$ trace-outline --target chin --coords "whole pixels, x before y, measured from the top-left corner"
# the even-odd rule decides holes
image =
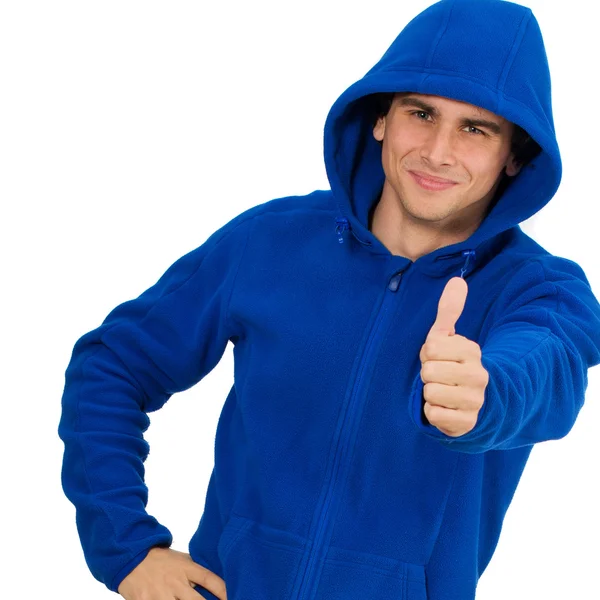
[[[449,218],[454,214],[459,212],[461,208],[456,199],[424,197],[426,198],[416,198],[409,205],[403,204],[405,211],[414,217],[423,220],[435,222],[441,221]]]

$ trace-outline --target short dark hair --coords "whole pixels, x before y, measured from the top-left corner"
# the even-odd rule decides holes
[[[514,153],[515,161],[522,166],[526,165],[541,152],[541,147],[529,135],[525,130],[515,123],[511,143],[511,151]],[[371,121],[371,128],[373,128],[379,118],[387,115],[391,107],[396,92],[382,92],[367,96],[365,101],[372,116]],[[377,142],[381,145],[383,142]]]

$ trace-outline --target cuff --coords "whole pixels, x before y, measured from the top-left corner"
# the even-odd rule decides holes
[[[172,543],[172,537],[171,540],[154,544],[140,552],[127,562],[117,573],[113,578],[110,585],[107,586],[110,590],[118,593],[118,588],[123,580],[145,559],[151,549],[156,546],[165,547],[170,547]]]

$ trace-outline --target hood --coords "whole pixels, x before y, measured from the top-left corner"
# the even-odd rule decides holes
[[[341,242],[345,230],[350,230],[358,241],[374,249],[380,246],[368,228],[369,209],[379,198],[385,178],[381,160],[381,147],[373,137],[371,120],[373,115],[366,97],[377,92],[411,92],[442,96],[479,106],[519,125],[538,143],[542,151],[515,176],[476,230],[468,239],[439,249],[418,259],[425,269],[441,274],[438,259],[454,256],[471,259],[469,269],[475,268],[476,261],[492,249],[499,236],[532,216],[548,203],[560,185],[562,165],[553,122],[550,72],[540,27],[530,8],[502,0],[441,0],[420,13],[406,25],[377,63],[359,80],[346,89],[333,104],[327,116],[324,131],[324,157],[326,170],[338,211],[335,226]],[[451,261],[442,261],[445,267],[452,268]]]

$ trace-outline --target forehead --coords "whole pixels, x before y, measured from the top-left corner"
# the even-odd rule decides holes
[[[461,115],[466,114],[473,115],[479,118],[493,119],[499,121],[506,121],[503,117],[476,105],[442,96],[409,92],[397,92],[394,97],[395,103],[401,98],[414,98],[439,110],[439,112],[450,111],[450,110],[460,112]]]

